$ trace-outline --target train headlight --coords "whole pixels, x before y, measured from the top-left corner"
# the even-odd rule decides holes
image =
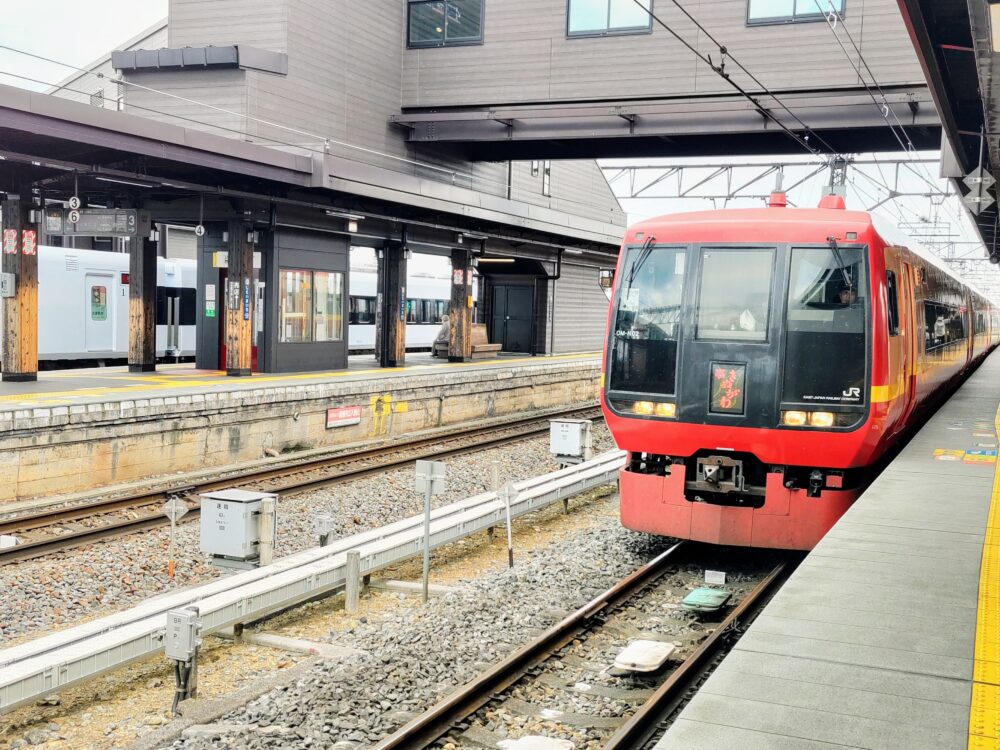
[[[807,412],[803,411],[786,411],[782,413],[782,424],[788,426],[805,426],[807,423]]]
[[[823,428],[832,427],[835,422],[835,414],[828,412],[811,412],[809,415],[809,424],[814,427],[819,427]]]
[[[651,416],[655,413],[655,406],[653,402],[647,401],[638,401],[633,403],[632,410],[636,415]]]
[[[656,416],[667,418],[676,418],[676,405],[673,403],[656,403],[654,411]]]

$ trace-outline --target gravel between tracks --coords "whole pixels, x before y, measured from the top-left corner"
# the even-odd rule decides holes
[[[177,573],[173,584],[166,577],[169,537],[168,529],[154,530],[0,568],[0,596],[4,603],[4,617],[0,618],[0,647],[138,604],[147,598],[176,588],[204,582],[220,575],[198,550],[198,525],[182,523],[177,532]],[[277,556],[287,555],[315,545],[314,516],[319,512],[331,514],[335,521],[334,537],[340,538],[417,514],[423,502],[413,491],[412,469],[407,468],[348,482],[291,498],[280,503]],[[485,490],[490,480],[492,461],[499,461],[501,478],[511,482],[543,474],[556,469],[548,452],[548,438],[538,438],[448,459],[449,475],[447,492],[435,498],[435,505],[443,505]],[[602,421],[594,424],[595,452],[615,447]]]
[[[187,737],[167,747],[195,750],[229,747],[251,750],[298,748],[361,748],[379,739],[469,679],[622,578],[667,546],[670,540],[624,531],[615,518],[604,518],[566,543],[540,550],[511,570],[491,573],[446,596],[408,612],[393,612],[338,635],[338,641],[368,652],[341,662],[320,664],[305,677],[292,684],[266,694],[220,721],[224,724],[241,725],[212,738]]]

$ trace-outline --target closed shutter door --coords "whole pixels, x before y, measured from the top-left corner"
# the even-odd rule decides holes
[[[167,227],[167,243],[166,258],[179,259],[197,260],[197,238],[193,229],[177,227]]]
[[[570,265],[564,262],[560,279],[556,280],[554,327],[554,353],[589,352],[602,350],[609,303],[599,285],[599,269],[595,266]]]

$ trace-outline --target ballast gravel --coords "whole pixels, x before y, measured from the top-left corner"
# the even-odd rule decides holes
[[[203,583],[220,575],[199,550],[199,531],[197,522],[179,525],[176,537],[176,577],[172,583],[168,578],[169,532],[166,528],[123,537],[47,557],[0,567],[0,596],[5,610],[0,620],[0,648],[28,637],[133,606],[152,596],[182,587]],[[423,499],[414,492],[412,467],[355,480],[280,501],[276,557],[291,554],[316,545],[315,517],[321,513],[333,518],[333,538],[342,538],[420,513]],[[447,459],[448,477],[446,492],[433,498],[436,507],[491,489],[492,464],[497,461],[502,481],[519,481],[557,469],[548,451],[548,439],[543,437]],[[604,422],[594,422],[594,448],[596,453],[615,448]]]
[[[486,575],[441,598],[403,612],[398,610],[339,635],[337,641],[365,652],[342,661],[321,663],[304,678],[268,693],[218,721],[226,730],[211,737],[185,737],[166,747],[189,750],[228,748],[282,750],[289,748],[334,748],[344,750],[366,747],[384,737],[491,664],[498,661],[665,549],[671,541],[623,530],[615,518],[602,518],[590,529],[580,532],[569,542],[540,550],[510,569]]]

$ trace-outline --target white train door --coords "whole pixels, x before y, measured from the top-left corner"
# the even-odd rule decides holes
[[[114,325],[115,317],[113,313],[114,299],[113,293],[115,277],[114,273],[104,273],[88,272],[85,276],[85,351],[90,352],[112,352],[114,348]]]

